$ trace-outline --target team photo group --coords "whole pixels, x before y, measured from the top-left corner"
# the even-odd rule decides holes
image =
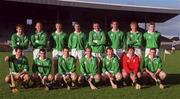
[[[9,73],[5,78],[5,82],[9,84],[12,92],[18,92],[17,86],[23,86],[24,88],[28,88],[43,87],[47,90],[53,89],[56,85],[56,88],[66,87],[69,90],[74,87],[77,88],[86,86],[90,86],[92,90],[100,88],[103,86],[109,85],[115,89],[119,87],[127,86],[131,86],[136,89],[141,89],[143,85],[157,85],[160,89],[164,89],[164,81],[166,77],[166,73],[162,69],[162,62],[159,56],[160,42],[160,33],[155,30],[155,22],[150,22],[147,27],[147,31],[145,33],[141,33],[138,29],[138,23],[134,21],[131,22],[129,26],[130,27],[129,32],[125,33],[119,29],[118,21],[114,20],[110,23],[111,29],[107,33],[102,30],[100,24],[96,22],[92,24],[92,30],[88,33],[84,33],[81,29],[80,24],[76,22],[73,26],[74,30],[72,33],[67,33],[63,31],[63,25],[59,22],[55,23],[55,28],[54,32],[49,35],[43,30],[43,25],[40,21],[35,24],[35,30],[29,38],[24,31],[24,25],[16,25],[16,33],[12,34],[11,39],[12,55],[4,58],[5,62],[7,62],[9,66]],[[29,60],[31,60],[27,56],[29,44],[33,47],[32,53],[33,55],[33,62],[31,67],[29,64]],[[53,54],[51,57],[48,57],[48,52]],[[47,53],[47,45],[51,48],[49,49]]]

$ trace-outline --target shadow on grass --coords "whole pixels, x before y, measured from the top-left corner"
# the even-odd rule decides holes
[[[166,79],[165,82],[167,85],[171,86],[180,84],[180,74],[168,74]]]

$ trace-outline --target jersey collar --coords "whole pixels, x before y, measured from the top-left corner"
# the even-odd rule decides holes
[[[80,32],[74,31],[75,34],[81,34],[81,30]]]
[[[111,30],[112,32],[119,32],[121,30],[118,29],[115,31],[112,29]]]
[[[63,31],[58,32],[56,31],[54,32],[57,34],[62,34]]]
[[[138,31],[134,32],[130,31],[130,33],[135,33],[136,34],[140,32]]]
[[[101,32],[101,28],[99,31],[97,31],[94,29],[93,31],[97,33],[100,33]]]

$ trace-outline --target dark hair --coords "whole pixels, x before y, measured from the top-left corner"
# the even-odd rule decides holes
[[[155,27],[155,22],[151,21],[150,23],[149,21],[149,25],[154,25]]]
[[[46,49],[42,48],[42,50],[41,48],[39,52],[46,52]]]
[[[118,22],[117,23],[119,22],[117,20],[113,20],[112,19],[111,24],[114,22]]]
[[[17,47],[15,48],[15,52],[17,52],[17,50],[23,51],[22,50],[22,49],[23,48]]]
[[[42,27],[42,22],[38,21],[37,23],[36,21],[36,25],[38,22]]]
[[[92,48],[90,47],[86,47],[86,49],[90,49],[92,53]]]
[[[156,51],[156,48],[150,48],[150,50],[152,50]]]
[[[69,50],[69,48],[68,47],[64,47],[63,50],[64,52],[65,49]]]
[[[114,50],[110,47],[106,48],[106,54],[108,50],[112,50],[112,51]]]
[[[97,22],[93,22],[93,26],[95,24],[101,25]]]
[[[128,46],[128,50],[132,49],[135,50],[135,48],[131,46]]]
[[[138,24],[137,21],[132,21],[131,20],[130,25],[132,24],[136,24],[137,25]]]
[[[24,29],[24,26],[21,24],[17,24],[16,26],[16,30],[18,28]]]
[[[58,21],[54,24],[62,24],[62,23]]]

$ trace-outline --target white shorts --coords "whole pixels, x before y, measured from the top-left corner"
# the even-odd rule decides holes
[[[142,52],[140,48],[135,48],[135,54],[139,56],[140,59],[142,56]]]
[[[57,60],[58,58],[58,56],[62,56],[63,55],[62,51],[59,51],[55,49],[53,49],[52,54],[52,56],[53,60]]]
[[[172,50],[175,50],[175,47],[172,47]]]
[[[92,56],[94,56],[94,57],[102,59],[102,53],[96,53],[92,52]]]
[[[84,54],[84,50],[71,49],[71,55],[77,59],[81,59]]]
[[[149,56],[150,49],[151,48],[146,48],[145,51],[145,58],[148,54]],[[156,49],[156,55],[159,56],[159,49]]]
[[[123,50],[121,49],[113,49],[114,54],[120,59],[123,53]]]
[[[23,56],[27,56],[27,50],[22,50],[22,52]],[[12,54],[15,55],[16,54],[15,49],[13,49]]]
[[[39,57],[39,53],[40,49],[34,49],[33,52],[33,58],[34,60]],[[45,48],[46,52],[46,57],[47,55],[47,50]]]

